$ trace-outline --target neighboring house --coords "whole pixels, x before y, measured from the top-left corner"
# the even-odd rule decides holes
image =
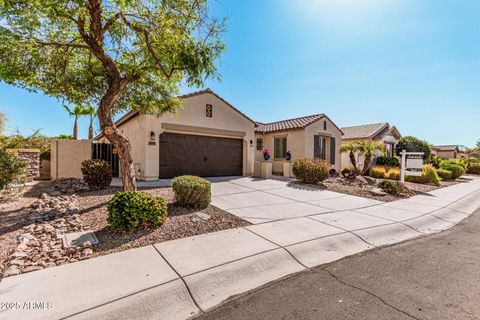
[[[388,156],[395,156],[395,145],[398,143],[402,136],[396,127],[392,126],[388,123],[375,123],[377,124],[372,124],[353,126],[341,128],[343,132],[342,143],[355,143],[363,141],[378,141],[385,145]],[[344,153],[341,158],[342,162],[342,168],[351,166],[348,153]],[[357,161],[361,167],[363,161],[363,157],[357,155]]]
[[[441,146],[432,146],[432,154],[442,158],[444,159],[448,159],[457,158],[462,148],[458,145],[443,145]]]
[[[342,131],[333,121],[323,114],[318,114],[298,118],[268,123],[259,123],[255,130],[256,134],[256,148],[257,150],[255,158],[259,162],[262,158],[261,150],[266,148],[270,152],[273,162],[273,173],[280,174],[283,172],[283,164],[286,160],[284,159],[286,151],[290,151],[292,156],[292,160],[304,158],[317,158],[325,160],[337,171],[341,169],[340,160],[340,154],[339,149],[342,142]]]
[[[187,174],[202,176],[224,176],[249,175],[253,173],[254,159],[254,132],[256,123],[218,95],[209,89],[181,96],[184,106],[175,114],[167,113],[160,116],[140,114],[137,110],[127,113],[116,122],[117,127],[130,141],[135,170],[140,180],[153,180]],[[105,137],[99,135],[95,140],[108,143]]]

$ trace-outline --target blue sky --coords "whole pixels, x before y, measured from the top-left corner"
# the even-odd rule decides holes
[[[381,122],[389,122],[397,126],[403,135],[414,135],[427,140],[433,144],[459,144],[473,146],[480,137],[480,2],[473,0],[441,1],[434,0],[241,0],[215,0],[211,8],[219,15],[229,15],[228,32],[224,38],[228,48],[218,65],[222,82],[209,82],[208,86],[251,117],[260,121],[272,121],[316,113],[326,113],[340,126],[345,126]],[[73,122],[56,100],[0,84],[0,110],[7,114],[9,131],[18,127],[25,135],[41,127],[45,135],[70,134]],[[80,136],[87,137],[88,119],[80,121]],[[186,88],[186,93],[197,88]]]

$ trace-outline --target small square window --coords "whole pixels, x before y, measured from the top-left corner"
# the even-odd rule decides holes
[[[206,106],[206,116],[208,117],[212,117],[213,113],[213,109],[212,105],[208,104]]]

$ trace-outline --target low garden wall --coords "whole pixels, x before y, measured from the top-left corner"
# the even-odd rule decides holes
[[[53,180],[64,178],[73,178],[82,179],[81,166],[82,161],[91,159],[92,149],[92,140],[68,140],[56,139],[51,142],[50,174],[51,180]]]
[[[8,149],[5,151],[13,153],[19,158],[27,162],[28,163],[27,172],[27,177],[28,181],[32,181],[40,176],[40,149]]]

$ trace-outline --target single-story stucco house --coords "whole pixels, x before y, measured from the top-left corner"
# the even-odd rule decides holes
[[[201,176],[224,176],[249,175],[253,173],[254,159],[254,134],[256,123],[232,105],[212,91],[208,89],[180,96],[183,101],[182,107],[176,114],[166,113],[160,116],[140,114],[137,110],[127,113],[116,122],[117,127],[130,140],[135,169],[137,176],[140,180],[155,180],[161,178],[168,178],[184,174],[189,174]],[[95,139],[100,142],[108,142],[104,136],[100,135]]]
[[[202,176],[227,176],[254,175],[254,162],[261,159],[261,149],[266,148],[272,151],[273,171],[281,173],[279,167],[284,161],[285,151],[290,150],[293,159],[319,157],[331,163],[333,169],[340,170],[340,148],[342,132],[328,117],[322,114],[266,124],[255,122],[221,97],[209,89],[200,91],[180,96],[183,101],[182,108],[175,114],[167,113],[159,116],[141,114],[137,111],[131,111],[120,118],[115,124],[130,141],[135,170],[138,180],[153,180],[187,174]],[[101,134],[94,139],[101,143],[108,143],[107,139]],[[258,139],[263,141],[260,150]]]
[[[342,142],[342,131],[329,117],[324,114],[317,114],[293,119],[284,120],[270,123],[259,123],[255,130],[256,144],[256,160],[260,161],[262,157],[261,149],[266,149],[270,152],[273,162],[272,169],[273,173],[280,174],[283,172],[283,164],[285,161],[285,152],[290,151],[293,160],[303,158],[318,158],[327,161],[334,170],[339,171],[341,167],[340,158],[340,146]]]
[[[442,145],[440,146],[432,146],[432,154],[442,158],[445,159],[449,159],[456,158],[458,157],[461,150],[461,149],[459,145]]]
[[[388,156],[395,156],[395,147],[401,138],[401,134],[395,126],[392,126],[388,123],[377,123],[375,124],[368,124],[340,128],[343,132],[342,141],[344,143],[357,143],[363,141],[378,141],[385,145]],[[350,167],[349,155],[345,152],[342,156],[342,168]],[[363,162],[363,158],[357,156],[360,166]]]

